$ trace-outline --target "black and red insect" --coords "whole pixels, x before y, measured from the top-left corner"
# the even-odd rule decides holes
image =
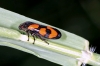
[[[32,35],[34,40],[33,45],[35,41],[36,36],[38,38],[39,38],[44,41],[48,44],[50,44],[45,40],[48,39],[59,39],[61,36],[61,32],[58,30],[49,26],[46,26],[38,24],[33,22],[28,21],[26,22],[25,22],[19,25],[19,29],[25,31],[27,33],[28,37],[28,42],[29,40],[29,35]]]

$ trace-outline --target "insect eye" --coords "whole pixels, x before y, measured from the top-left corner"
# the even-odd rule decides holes
[[[24,27],[25,29],[25,25],[20,25],[19,28],[21,31]]]

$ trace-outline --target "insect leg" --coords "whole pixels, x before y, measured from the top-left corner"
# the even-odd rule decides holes
[[[44,37],[43,38],[40,34],[36,34],[36,36],[49,45],[49,44]]]
[[[33,43],[34,45],[35,41],[35,33],[34,33],[30,35],[34,36],[33,37],[33,41],[34,39]]]
[[[28,40],[26,41],[29,41],[29,32],[31,31],[26,31],[26,32],[28,36]]]

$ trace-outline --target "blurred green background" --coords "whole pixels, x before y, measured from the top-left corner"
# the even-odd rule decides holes
[[[76,34],[83,37],[89,41],[91,45],[89,46],[93,46],[97,47],[97,48],[95,52],[100,53],[99,49],[100,39],[100,1],[98,0],[0,0],[0,7],[7,9],[12,11],[26,16],[43,22],[57,27],[65,30]],[[55,64],[45,60],[38,58],[35,56],[18,50],[7,47],[0,46],[0,66],[32,66],[61,66],[56,64]]]

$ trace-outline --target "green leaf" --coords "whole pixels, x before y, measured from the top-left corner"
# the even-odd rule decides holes
[[[10,11],[0,8],[0,27],[1,25],[0,30],[0,45],[5,46],[11,47],[25,52],[33,54],[40,58],[42,58],[55,63],[65,66],[80,66],[82,63],[87,64],[93,65],[96,66],[100,66],[100,61],[99,61],[100,59],[96,59],[100,57],[100,55],[96,54],[89,50],[89,42],[85,39],[72,33],[65,31],[61,29],[54,27],[57,29],[62,33],[62,37],[61,38],[56,40],[52,40],[48,39],[49,45],[47,44],[43,41],[37,38],[34,45],[32,44],[33,42],[33,40],[31,36],[29,41],[26,40],[28,39],[27,35],[21,34],[20,30],[18,28],[19,25],[24,22],[29,21],[30,21],[44,25],[48,25],[46,24],[45,24],[39,21],[26,17]]]

